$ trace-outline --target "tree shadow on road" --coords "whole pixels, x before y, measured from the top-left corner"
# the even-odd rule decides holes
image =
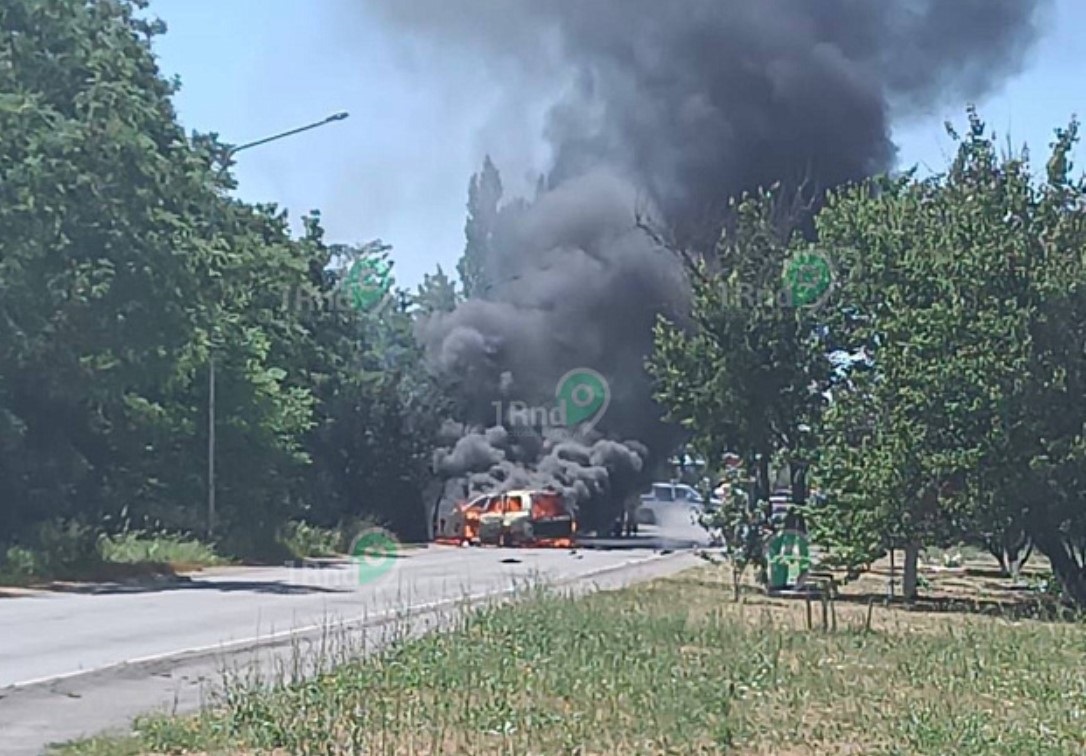
[[[96,595],[159,593],[178,591],[198,591],[284,595],[300,595],[343,592],[350,585],[346,580],[343,587],[335,587],[270,580],[237,580],[219,579],[213,580],[195,579],[185,576],[173,576],[150,581],[81,583],[53,583],[44,590],[53,593]]]

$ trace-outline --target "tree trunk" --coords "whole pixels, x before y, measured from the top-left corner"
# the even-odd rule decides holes
[[[897,577],[895,558],[895,549],[892,543],[889,549],[890,573],[888,584],[888,596],[891,602],[895,597],[895,585]]]
[[[1009,527],[985,541],[989,552],[997,559],[1003,576],[1017,579],[1020,571],[1025,564],[1032,552],[1033,546],[1030,536],[1024,531]]]
[[[756,465],[756,489],[755,494],[756,498],[763,506],[768,507],[768,503],[771,492],[771,486],[769,466],[769,455],[766,453],[761,453],[758,458]]]
[[[1006,554],[1001,543],[994,541],[989,541],[987,544],[987,550],[998,562],[1001,576],[1006,577],[1010,577],[1010,569],[1006,560]]]
[[[903,581],[902,587],[904,600],[912,602],[917,598],[918,577],[918,570],[919,544],[912,542],[905,545],[905,559]]]
[[[1078,562],[1063,540],[1057,537],[1035,537],[1033,540],[1039,550],[1049,558],[1054,575],[1059,579],[1065,594],[1079,607],[1086,608],[1086,568]]]
[[[432,540],[439,532],[438,522],[440,514],[440,505],[444,495],[444,487],[440,482],[432,481],[423,491],[422,504],[425,509],[424,516],[428,536],[426,540]]]
[[[1010,566],[1011,577],[1017,582],[1020,578],[1020,574],[1031,555],[1034,547],[1032,540],[1027,539],[1025,550],[1019,554],[1016,554],[1014,560]]]

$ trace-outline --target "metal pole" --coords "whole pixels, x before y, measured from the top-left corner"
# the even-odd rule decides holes
[[[207,531],[209,537],[213,535],[215,519],[215,380],[215,363],[213,353],[209,359],[209,402],[208,425],[208,496]],[[240,151],[325,125],[332,122],[347,119],[348,112],[340,112],[329,116],[320,121],[259,140],[228,149],[226,155],[228,159]]]
[[[261,145],[276,140],[322,126],[328,123],[344,119],[348,117],[348,113],[344,112],[340,112],[330,116],[320,121],[304,126],[229,149],[229,155],[232,156],[242,150]]]
[[[209,405],[208,428],[208,519],[207,528],[209,537],[213,535],[215,516],[215,413],[216,409],[215,398],[215,391],[216,385],[214,356],[211,356],[209,363]]]

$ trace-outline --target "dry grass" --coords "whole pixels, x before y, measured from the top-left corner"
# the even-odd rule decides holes
[[[407,641],[382,656],[352,662],[312,681],[275,690],[256,690],[234,682],[223,705],[193,718],[145,720],[136,739],[82,744],[73,753],[115,753],[664,754],[731,753],[754,754],[1065,754],[1086,752],[1086,629],[1081,623],[1020,618],[1032,602],[986,573],[929,573],[930,595],[915,609],[881,603],[886,583],[877,573],[846,587],[836,605],[838,631],[807,630],[805,601],[748,593],[738,605],[731,600],[731,579],[726,569],[708,566],[634,588],[575,600],[539,593],[514,607],[494,608],[467,616],[454,632]]]

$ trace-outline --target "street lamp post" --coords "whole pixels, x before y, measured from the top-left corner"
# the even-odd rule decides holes
[[[230,148],[227,152],[227,156],[231,157],[238,152],[247,149],[290,136],[334,122],[344,120],[350,115],[346,112],[338,112],[316,122],[251,142]]]
[[[209,537],[213,536],[216,511],[215,463],[216,393],[216,375],[214,353],[214,343],[212,343],[209,358],[208,443],[208,466],[207,531]],[[258,146],[347,118],[349,114],[345,112],[339,112],[329,116],[322,120],[261,139],[230,148],[225,153],[225,162],[229,161],[235,154],[243,150]]]

